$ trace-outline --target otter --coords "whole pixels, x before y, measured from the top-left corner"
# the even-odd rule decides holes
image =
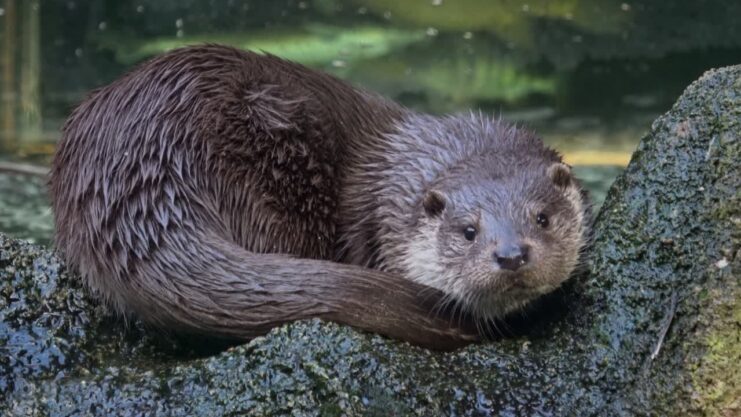
[[[587,202],[578,182],[557,152],[545,146],[533,133],[479,113],[438,117],[419,113],[332,76],[277,57],[216,45],[180,48],[151,59],[109,85],[93,91],[66,120],[51,167],[49,186],[56,229],[55,243],[69,265],[80,272],[90,290],[120,314],[132,315],[161,328],[233,339],[252,339],[283,323],[312,317],[331,320],[431,348],[447,349],[480,339],[474,327],[441,314],[441,306],[453,305],[480,321],[501,317],[561,285],[578,263],[587,230]]]

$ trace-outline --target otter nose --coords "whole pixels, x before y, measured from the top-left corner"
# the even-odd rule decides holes
[[[528,247],[524,245],[508,245],[498,248],[494,255],[495,260],[501,268],[512,271],[516,271],[528,262]]]

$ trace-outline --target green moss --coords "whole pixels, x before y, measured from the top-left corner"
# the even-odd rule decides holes
[[[737,284],[735,290],[728,293],[716,292],[713,296],[715,307],[715,320],[709,323],[710,327],[704,343],[708,348],[697,364],[693,365],[692,382],[697,394],[693,398],[698,409],[709,415],[725,416],[741,414],[741,347],[741,287]]]

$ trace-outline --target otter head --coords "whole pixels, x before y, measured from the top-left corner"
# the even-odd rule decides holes
[[[418,205],[414,225],[415,232],[405,253],[405,272],[410,278],[443,291],[477,318],[486,319],[497,318],[523,306],[533,299],[556,288],[566,280],[577,265],[587,229],[584,202],[580,186],[572,175],[570,167],[562,163],[555,153],[538,153],[534,156],[520,151],[512,154],[503,151],[493,155],[485,153],[445,170],[425,191]]]

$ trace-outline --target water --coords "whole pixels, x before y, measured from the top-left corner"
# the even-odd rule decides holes
[[[38,244],[50,244],[53,230],[53,223],[44,181],[40,178],[17,175],[0,174],[0,231],[15,237],[26,239]]]
[[[352,0],[200,1],[124,0],[113,2],[76,0],[5,0],[0,6],[0,159],[28,159],[47,163],[64,119],[89,90],[114,80],[142,60],[174,47],[199,42],[220,42],[244,48],[264,50],[331,73],[417,109],[435,113],[482,110],[531,127],[562,152],[569,163],[574,164],[599,203],[609,184],[627,162],[636,144],[656,117],[668,109],[684,88],[708,68],[741,63],[741,2],[717,0],[622,1],[612,0],[404,0]],[[40,180],[0,174],[0,231],[46,243],[51,231],[49,211]]]

